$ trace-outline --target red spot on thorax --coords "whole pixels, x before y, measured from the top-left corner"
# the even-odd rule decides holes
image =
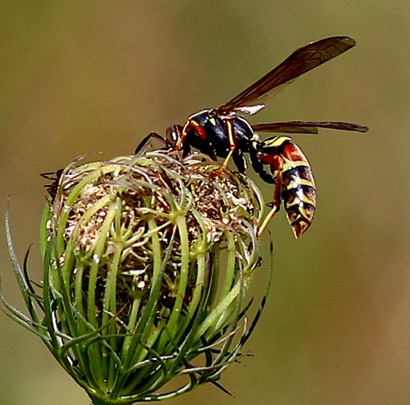
[[[194,131],[197,133],[202,141],[206,141],[208,137],[204,127],[197,123],[196,121],[190,120],[188,125],[187,126],[187,132],[192,129]]]

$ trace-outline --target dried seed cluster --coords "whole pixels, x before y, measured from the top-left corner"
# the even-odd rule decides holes
[[[90,269],[94,263],[98,264],[98,280],[95,291],[97,300],[103,301],[108,275],[115,262],[119,271],[116,278],[117,298],[113,312],[121,311],[125,319],[134,299],[147,300],[152,286],[155,255],[159,255],[166,266],[162,273],[161,295],[164,309],[172,307],[180,289],[181,262],[189,260],[190,272],[187,285],[183,289],[184,306],[188,305],[199,281],[196,265],[198,257],[207,257],[217,243],[219,249],[226,249],[226,233],[234,234],[234,240],[241,245],[237,252],[238,260],[246,260],[253,255],[256,247],[250,235],[256,231],[262,203],[253,185],[247,177],[227,171],[217,176],[211,175],[220,165],[201,155],[190,155],[183,160],[160,152],[153,152],[140,157],[122,157],[110,161],[71,166],[59,173],[58,183],[49,189],[50,195],[51,213],[48,227],[50,234],[62,234],[65,246],[56,257],[61,266],[66,260],[66,245],[71,244],[78,260],[73,269],[73,284],[80,267],[83,273],[82,286],[85,296],[90,286],[88,282]],[[188,242],[189,252],[184,252],[184,241]]]

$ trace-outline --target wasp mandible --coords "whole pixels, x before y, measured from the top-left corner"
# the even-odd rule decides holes
[[[244,114],[253,115],[265,107],[267,98],[280,86],[286,85],[303,74],[340,55],[356,45],[355,40],[349,37],[335,36],[310,43],[298,49],[271,71],[228,102],[217,108],[203,110],[189,117],[185,125],[174,125],[168,128],[165,137],[153,132],[143,139],[136,149],[135,154],[152,138],[158,139],[165,144],[165,148],[174,151],[182,149],[184,156],[190,153],[192,146],[215,160],[219,157],[225,159],[221,167],[212,175],[218,175],[226,168],[231,157],[240,172],[244,172],[247,166],[243,153],[248,153],[250,161],[254,169],[264,181],[273,184],[275,188],[270,211],[259,228],[260,236],[269,222],[279,210],[282,202],[286,211],[288,220],[297,239],[306,231],[312,222],[316,207],[316,186],[309,162],[299,147],[287,136],[275,136],[262,140],[257,132],[317,134],[319,128],[324,128],[351,131],[366,132],[368,128],[361,125],[344,122],[326,122],[292,121],[252,124],[243,118]],[[270,172],[265,170],[265,166],[270,167]]]

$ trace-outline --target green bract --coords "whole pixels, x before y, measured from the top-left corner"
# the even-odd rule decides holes
[[[261,262],[256,234],[263,212],[264,203],[256,187],[246,176],[226,171],[217,176],[212,175],[221,165],[202,155],[190,155],[184,159],[161,152],[151,152],[141,156],[125,156],[106,161],[84,164],[73,163],[58,174],[58,179],[49,188],[50,197],[44,212],[41,229],[41,242],[44,265],[44,280],[39,288],[29,281],[26,270],[22,271],[14,255],[8,222],[7,231],[10,252],[16,276],[30,315],[26,316],[2,300],[8,314],[41,337],[63,367],[87,392],[94,404],[128,404],[138,401],[151,401],[173,397],[206,382],[216,383],[222,371],[236,359],[255,324],[259,314],[251,322],[246,315],[250,300],[243,301],[255,271]],[[176,378],[170,389],[165,385]]]

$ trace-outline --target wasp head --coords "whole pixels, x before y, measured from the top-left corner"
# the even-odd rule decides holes
[[[182,132],[183,129],[181,125],[176,124],[167,128],[166,133],[166,144],[170,147],[174,149],[178,144],[181,138]]]

